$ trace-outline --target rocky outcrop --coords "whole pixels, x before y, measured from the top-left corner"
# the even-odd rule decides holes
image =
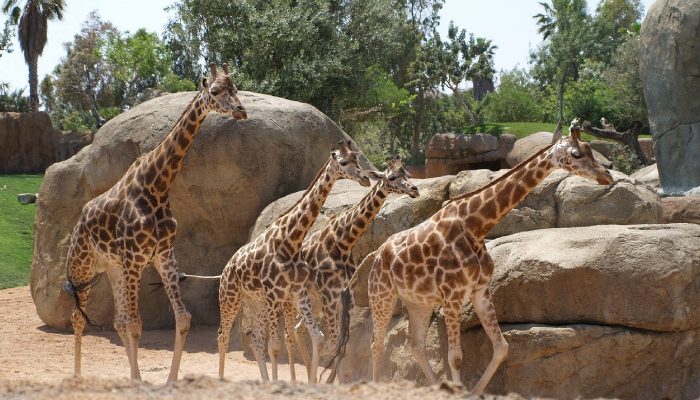
[[[651,6],[643,23],[640,35],[641,45],[640,71],[654,142],[654,149],[659,172],[661,187],[666,194],[681,193],[700,186],[700,122],[697,118],[700,114],[700,76],[700,35],[700,0],[658,0]]]
[[[426,177],[433,177],[453,174],[466,169],[474,169],[492,167],[499,168],[503,167],[503,160],[513,147],[517,137],[509,134],[504,134],[497,137],[489,134],[479,133],[477,134],[439,134],[432,137],[427,144],[425,152],[426,158],[425,164],[426,168]]]
[[[659,188],[659,173],[656,164],[652,164],[641,169],[633,173],[630,178],[637,180],[646,185],[651,189],[655,190]]]
[[[348,138],[330,119],[311,106],[270,96],[243,92],[239,95],[249,114],[249,120],[237,121],[213,113],[206,118],[171,192],[173,212],[178,221],[178,232],[175,246],[180,272],[217,275],[233,253],[248,240],[250,230],[261,210],[273,200],[306,187],[329,156],[329,151],[339,140]],[[97,132],[94,142],[73,158],[49,167],[41,186],[35,226],[34,253],[30,281],[31,291],[39,315],[46,324],[53,327],[67,327],[73,302],[61,288],[65,279],[65,260],[69,237],[84,204],[113,185],[136,158],[152,149],[170,130],[194,95],[186,92],[158,97],[112,119]],[[144,274],[140,300],[144,329],[169,327],[175,323],[164,291],[147,284],[160,279],[151,267]],[[193,285],[182,293],[196,324],[218,324],[218,296],[205,285]],[[113,302],[107,278],[102,278],[93,289],[86,311],[94,322],[107,327],[112,325]]]
[[[486,245],[497,266],[490,287],[500,323],[510,347],[509,355],[487,388],[487,392],[496,394],[514,392],[526,396],[565,398],[593,397],[652,398],[694,398],[700,395],[700,280],[700,226],[688,224],[665,225],[599,226],[581,228],[549,229],[520,233],[491,241]],[[368,309],[359,307],[353,311],[350,339],[341,370],[343,381],[367,379],[370,365],[371,321]],[[491,357],[491,346],[471,308],[467,307],[463,313],[462,334],[463,361],[461,378],[467,387],[474,385]],[[403,311],[390,323],[385,360],[385,374],[395,379],[425,380],[408,347],[408,320]],[[439,317],[432,323],[427,343],[432,366],[439,376],[445,375],[447,354],[446,336],[443,319]]]
[[[1,112],[0,117],[0,173],[19,173],[42,172],[50,165],[56,161],[55,146],[55,141],[62,133],[52,127],[49,116],[44,112],[16,113],[12,112]]]
[[[538,132],[516,141],[512,149],[507,155],[505,161],[507,167],[513,167],[525,160],[533,154],[551,144],[553,134],[549,132]],[[596,150],[593,150],[594,159],[608,168],[612,168],[612,163]]]
[[[690,196],[678,197],[669,197],[663,198],[661,202],[662,206],[662,221],[665,223],[689,223],[700,224],[700,195],[688,195]]]
[[[488,234],[489,239],[523,231],[559,227],[586,226],[602,224],[636,224],[645,223],[654,224],[660,222],[661,210],[660,200],[658,196],[639,182],[619,172],[611,171],[616,183],[609,186],[604,186],[583,178],[571,175],[562,170],[555,170],[546,178],[513,210]],[[478,189],[508,170],[497,171],[478,170],[460,172],[450,185],[450,196],[455,196]]]
[[[42,172],[52,164],[66,159],[74,155],[91,141],[90,135],[83,135],[75,133],[65,133],[53,128],[48,114],[44,112],[30,112],[26,113],[0,112],[0,173],[37,173]]]

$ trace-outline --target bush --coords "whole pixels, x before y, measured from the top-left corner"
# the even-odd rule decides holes
[[[542,97],[523,70],[515,69],[509,72],[505,72],[501,74],[500,81],[497,91],[488,94],[484,101],[483,109],[486,121],[491,122],[504,122],[523,121],[532,122],[543,121],[544,115],[541,105]]]

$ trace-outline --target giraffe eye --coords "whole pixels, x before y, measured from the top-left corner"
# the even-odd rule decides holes
[[[211,94],[214,96],[217,96],[219,93],[219,91],[214,90],[212,92],[211,90]]]
[[[343,160],[338,163],[342,166],[344,166],[348,165],[348,161],[344,160]]]
[[[583,157],[579,150],[575,149],[573,149],[571,154],[575,159],[579,159]]]

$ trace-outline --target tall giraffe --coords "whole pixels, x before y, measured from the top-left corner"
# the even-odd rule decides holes
[[[573,121],[569,138],[561,138],[560,128],[553,138],[553,143],[521,163],[502,176],[478,190],[455,197],[428,219],[415,227],[392,235],[374,252],[369,254],[360,266],[369,268],[368,295],[373,321],[373,337],[371,345],[373,380],[380,381],[384,349],[384,338],[397,298],[401,300],[409,315],[410,347],[415,358],[430,383],[434,384],[436,380],[425,353],[425,340],[432,312],[438,306],[443,306],[448,339],[448,360],[453,381],[460,383],[460,369],[462,358],[460,343],[460,310],[470,300],[492,344],[494,353],[484,373],[470,394],[480,395],[507,354],[508,346],[500,330],[488,287],[495,266],[484,245],[485,235],[540,182],[555,169],[562,168],[569,172],[607,185],[613,182],[611,174],[594,159],[590,145],[579,140],[580,128],[577,120]],[[351,279],[349,290],[355,287],[359,273]]]
[[[278,320],[280,312],[284,313],[286,330],[285,341],[288,348],[294,348],[293,333],[295,310],[299,311],[307,328],[312,335],[313,357],[309,371],[309,382],[315,382],[319,358],[319,349],[323,336],[313,319],[306,286],[310,271],[299,255],[304,238],[318,215],[335,181],[340,178],[352,179],[365,186],[369,186],[369,179],[366,173],[360,166],[356,153],[350,149],[351,141],[341,141],[339,150],[332,152],[330,158],[319,171],[315,178],[300,200],[250,243],[240,248],[232,257],[223,270],[220,281],[219,297],[221,321],[218,333],[219,365],[219,377],[223,379],[225,359],[231,328],[243,300],[250,306],[256,319],[253,329],[252,349],[264,382],[269,380],[264,353],[266,330],[269,336],[268,349],[272,365],[272,379],[277,381],[277,357],[280,351]],[[289,361],[291,376],[295,381],[294,362],[293,355]]]
[[[176,221],[172,214],[169,195],[175,179],[206,115],[212,110],[239,120],[247,119],[247,113],[237,96],[237,88],[229,76],[228,66],[223,64],[223,73],[218,73],[215,64],[210,64],[210,80],[202,79],[199,92],[184,111],[174,127],[158,146],[135,161],[120,180],[111,188],[87,203],[83,208],[79,220],[72,233],[67,258],[67,281],[64,287],[76,300],[71,320],[75,336],[74,375],[81,376],[81,339],[87,317],[84,312],[90,289],[101,272],[105,272],[97,261],[106,261],[106,272],[111,284],[115,307],[114,327],[126,348],[132,379],[141,380],[137,354],[142,327],[138,299],[142,270],[152,263],[160,275],[174,312],[176,321],[176,335],[174,352],[168,382],[177,381],[180,360],[191,317],[181,298],[178,282],[177,267],[173,249],[176,230]]]
[[[406,194],[413,198],[419,197],[419,190],[408,180],[411,176],[403,167],[400,156],[387,158],[387,168],[384,172],[368,171],[370,178],[379,180],[360,202],[350,209],[332,218],[322,229],[306,238],[302,245],[302,260],[309,266],[311,274],[306,288],[312,297],[319,298],[327,326],[327,347],[336,348],[338,340],[341,293],[356,270],[351,254],[355,244],[369,227],[390,193]],[[297,342],[305,362],[309,366],[308,357],[300,337],[296,336]]]

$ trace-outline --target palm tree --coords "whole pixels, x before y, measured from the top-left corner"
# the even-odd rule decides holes
[[[492,44],[492,41],[484,38],[475,38],[470,45],[472,55],[476,57],[476,60],[471,68],[470,75],[472,82],[474,94],[474,98],[479,101],[483,99],[487,93],[494,91],[493,77],[495,72],[494,63],[494,55],[495,51],[498,47]]]
[[[579,76],[579,66],[583,59],[582,55],[589,45],[586,31],[590,27],[589,18],[587,14],[587,4],[585,0],[550,0],[551,4],[546,2],[539,3],[545,11],[532,17],[537,20],[538,32],[543,35],[543,40],[549,40],[549,47],[557,65],[558,95],[559,118],[563,120],[563,97],[564,87],[568,78],[577,80]]]
[[[18,24],[18,40],[29,70],[30,104],[32,111],[38,111],[39,102],[38,91],[38,59],[41,55],[47,40],[47,26],[49,20],[62,20],[65,0],[26,0],[23,7],[19,6],[20,0],[4,0],[2,11],[9,15],[14,24]]]

